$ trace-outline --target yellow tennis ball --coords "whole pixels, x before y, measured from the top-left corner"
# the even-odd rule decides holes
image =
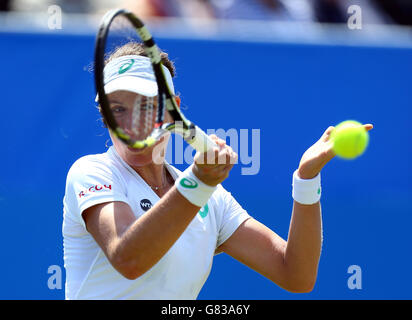
[[[369,134],[361,123],[351,120],[347,120],[337,125],[332,132],[330,138],[333,144],[333,149],[336,154],[340,157],[346,159],[353,159],[363,154],[369,142]]]

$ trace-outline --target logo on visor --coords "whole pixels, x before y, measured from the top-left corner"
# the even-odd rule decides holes
[[[121,74],[122,74],[129,70],[133,65],[135,61],[134,59],[130,59],[130,61],[120,66],[118,73]]]

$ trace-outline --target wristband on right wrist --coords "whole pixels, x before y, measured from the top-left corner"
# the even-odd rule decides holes
[[[175,184],[178,191],[190,202],[195,205],[199,207],[203,207],[207,202],[217,188],[217,186],[210,186],[198,179],[192,170],[192,166],[190,166],[176,179]]]
[[[316,203],[320,201],[321,195],[321,184],[320,173],[312,179],[301,179],[298,175],[296,170],[293,175],[292,190],[292,196],[295,201],[299,203],[307,205],[311,205]]]

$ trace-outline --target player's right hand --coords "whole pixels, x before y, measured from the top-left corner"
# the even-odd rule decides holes
[[[235,163],[237,163],[238,155],[230,146],[226,145],[226,142],[215,135],[210,135],[210,138],[218,145],[205,153],[196,152],[194,159],[194,162],[192,170],[196,177],[206,184],[211,186],[215,186],[223,182],[229,175],[229,173]]]

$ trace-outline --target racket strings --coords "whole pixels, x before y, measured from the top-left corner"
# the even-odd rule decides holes
[[[152,132],[155,124],[157,113],[155,102],[155,98],[151,97],[147,97],[136,94],[134,101],[130,101],[124,105],[128,109],[122,117],[122,118],[114,114],[118,126],[135,141],[144,141]],[[124,15],[118,15],[113,20],[110,25],[108,34],[106,40],[104,54],[106,64],[112,60],[121,56],[134,54],[131,43],[142,43],[140,36],[138,35],[134,26]],[[124,45],[128,45],[126,49]]]
[[[166,100],[164,98],[142,96],[137,94],[133,99],[128,95],[124,102],[120,94],[116,94],[120,101],[126,109],[123,114],[116,114],[111,110],[116,122],[115,126],[119,127],[126,135],[128,139],[134,142],[142,142],[146,143],[147,138],[153,139],[157,139],[158,132],[156,124],[162,124],[166,110],[165,104],[161,102]],[[144,48],[142,40],[137,32],[135,27],[128,18],[122,15],[118,15],[111,21],[105,43],[104,51],[105,65],[115,59],[125,56],[137,54],[147,56],[147,52],[141,50]]]
[[[131,42],[137,42],[137,43],[141,42],[140,37],[136,34],[136,30],[129,20],[123,16],[117,16],[112,22],[110,26],[109,33],[106,42],[105,55],[106,59],[106,63],[110,61],[110,57],[120,48],[124,45]]]
[[[140,134],[139,128],[140,128],[139,124],[141,115],[141,108],[140,108],[142,96],[137,96],[133,107],[132,113],[132,117],[131,130],[136,137],[138,137]]]
[[[145,121],[146,123],[145,128],[145,132],[147,132],[147,136],[149,135],[152,130],[154,126],[153,109],[154,111],[154,101],[153,97],[149,97],[148,99],[147,97],[147,107]]]
[[[146,139],[151,133],[154,127],[157,115],[157,108],[155,102],[157,98],[155,97],[144,97],[138,94],[136,97],[131,115],[131,123],[129,131],[133,133],[133,138],[136,140],[142,141]]]

